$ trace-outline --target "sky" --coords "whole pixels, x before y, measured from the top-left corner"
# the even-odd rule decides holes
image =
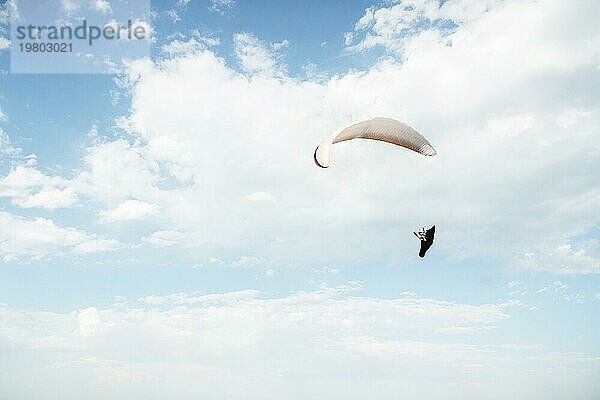
[[[317,1],[153,0],[148,25],[152,28],[151,56],[124,60],[111,74],[17,74],[10,71],[10,21],[19,11],[18,0],[1,2],[0,32],[0,398],[15,399],[324,399],[328,398],[595,399],[600,391],[600,40],[599,2],[495,0]],[[356,141],[335,145],[331,169],[318,169],[311,160],[316,145],[341,127],[376,116],[392,117],[414,126],[428,138],[439,154],[428,158],[387,144]],[[110,14],[117,0],[60,0],[65,14],[91,6]],[[436,242],[423,260],[417,256],[419,244],[412,231],[436,224]]]

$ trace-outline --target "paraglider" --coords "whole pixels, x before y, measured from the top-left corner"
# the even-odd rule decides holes
[[[422,259],[426,253],[432,245],[434,240],[435,230],[435,224],[430,229],[426,230],[423,226],[423,228],[417,232],[413,232],[419,239],[421,244],[420,247],[419,255]]]
[[[334,144],[353,139],[367,139],[381,141],[389,143],[403,147],[421,154],[425,156],[432,156],[436,155],[436,151],[426,138],[413,128],[399,121],[389,118],[381,117],[377,117],[372,119],[360,122],[349,126],[336,133],[319,144],[314,152],[313,158],[316,165],[322,168],[328,168],[330,164],[330,153]]]
[[[337,132],[319,144],[315,150],[313,156],[313,160],[318,167],[327,168],[330,166],[330,156],[333,144],[355,139],[367,139],[381,141],[400,146],[426,156],[432,156],[436,155],[436,151],[426,138],[415,129],[399,121],[389,118],[381,117],[377,117],[372,119],[356,123],[345,128]],[[423,258],[433,243],[435,231],[435,225],[427,230],[423,229],[414,233],[420,240],[421,244],[419,256]]]

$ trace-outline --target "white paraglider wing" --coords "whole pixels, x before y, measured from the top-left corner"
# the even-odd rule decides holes
[[[333,145],[340,142],[359,138],[382,141],[404,147],[426,156],[432,156],[436,155],[436,151],[424,136],[413,128],[399,121],[390,118],[378,117],[373,119],[350,125],[321,143],[316,149],[314,153],[314,160],[317,165],[322,168],[328,168],[330,164],[330,154]]]

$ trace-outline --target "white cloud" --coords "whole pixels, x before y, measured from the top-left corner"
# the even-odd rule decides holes
[[[16,0],[8,0],[0,4],[0,25],[7,25],[11,21],[18,21],[20,18],[20,14],[19,9],[17,5]]]
[[[243,70],[250,74],[268,76],[283,76],[285,69],[278,61],[276,51],[283,47],[280,42],[272,45],[272,50],[267,48],[266,44],[261,41],[253,35],[249,33],[239,33],[234,35],[234,50]],[[287,41],[281,42],[286,43]]]
[[[346,32],[344,35],[344,43],[346,46],[350,46],[352,43],[354,36],[352,32]]]
[[[139,299],[140,302],[152,305],[173,305],[210,304],[217,305],[222,303],[225,304],[229,302],[236,302],[244,300],[249,301],[257,298],[260,292],[253,290],[244,290],[242,291],[230,292],[219,294],[186,293],[182,292],[162,296],[154,295],[146,296]]]
[[[512,281],[508,282],[507,286],[510,290],[509,296],[513,297],[518,297],[527,295],[527,291],[522,288],[522,283],[518,281]]]
[[[63,10],[69,15],[84,8],[105,14],[111,14],[113,11],[110,2],[107,0],[60,0],[61,5]]]
[[[221,44],[220,38],[209,35],[203,35],[199,30],[195,29],[194,29],[190,31],[195,38],[196,38],[209,47],[217,46]]]
[[[357,44],[348,49],[353,50],[362,50],[382,46],[394,54],[401,55],[407,46],[416,38],[427,36],[439,40],[453,32],[452,25],[459,26],[482,17],[487,13],[497,8],[500,2],[496,0],[477,1],[463,0],[451,0],[440,4],[437,0],[407,0],[400,2],[393,2],[391,6],[378,8],[369,7],[356,24],[354,34],[363,34],[363,39]],[[352,36],[346,36],[346,47],[352,43]]]
[[[131,21],[130,31],[133,32],[138,28],[143,28],[144,40],[152,43],[155,41],[154,34],[154,29],[150,22],[144,19],[136,18]],[[115,32],[121,31],[120,40],[130,40],[129,35],[122,31],[127,28],[117,20],[113,18],[107,22],[104,26],[104,28],[108,27],[112,27]],[[105,62],[111,62],[109,58]],[[119,70],[118,72],[124,72]]]
[[[88,307],[88,308],[81,310],[77,312],[77,318],[78,322],[79,332],[82,336],[89,336],[93,335],[96,329],[101,323],[99,314],[95,307]]]
[[[143,201],[146,196],[159,192],[155,187],[160,178],[157,174],[159,168],[158,162],[148,158],[144,150],[130,144],[124,140],[120,139],[112,142],[104,142],[89,148],[84,158],[86,169],[79,174],[75,179],[78,191],[115,207],[125,201],[134,198]]]
[[[214,294],[186,293],[145,296],[138,303],[88,308],[63,313],[19,310],[0,305],[0,317],[5,322],[0,330],[0,345],[8,350],[12,397],[37,397],[40,392],[47,398],[76,399],[84,387],[92,388],[85,393],[93,400],[111,395],[133,399],[174,397],[183,399],[203,397],[236,399],[307,398],[332,398],[341,393],[348,399],[361,399],[373,395],[380,399],[397,398],[399,393],[415,398],[435,398],[441,393],[451,398],[472,399],[482,398],[502,399],[517,391],[527,398],[587,398],[597,390],[599,360],[576,353],[558,353],[538,346],[477,344],[492,327],[502,324],[509,317],[506,306],[501,304],[472,305],[440,301],[416,296],[386,299],[359,296],[345,288],[326,288],[319,291],[291,294],[277,298],[266,298],[255,290]],[[225,388],[214,381],[235,380],[235,388]],[[62,377],[60,387],[55,386],[57,373]],[[6,394],[8,387],[1,387],[0,395]],[[431,376],[442,377],[431,384]],[[29,384],[35,375],[36,386]]]
[[[449,37],[453,46],[425,39],[407,49],[405,62],[382,61],[366,72],[351,72],[313,83],[291,78],[280,69],[267,44],[248,34],[236,34],[234,41],[244,74],[235,71],[208,49],[154,64],[144,60],[131,65],[134,98],[127,128],[148,143],[122,149],[142,157],[141,165],[159,163],[155,170],[142,168],[150,187],[131,182],[139,197],[186,216],[185,222],[168,211],[169,229],[197,232],[202,225],[202,241],[237,245],[250,233],[265,240],[254,241],[251,251],[271,259],[286,253],[286,257],[343,257],[339,250],[346,247],[353,254],[405,254],[414,251],[414,242],[398,240],[398,232],[410,232],[427,221],[444,225],[435,249],[463,256],[487,254],[510,260],[515,254],[528,252],[562,237],[585,233],[599,222],[590,208],[594,201],[594,143],[596,138],[599,98],[581,97],[570,89],[600,63],[600,56],[551,29],[533,29],[525,16],[535,12],[539,27],[551,26],[558,14],[572,37],[590,38],[589,27],[595,23],[591,18],[580,20],[581,10],[563,6],[560,2],[527,4],[512,2],[474,18],[470,12],[460,16],[464,22]],[[342,125],[375,115],[390,115],[420,128],[438,149],[439,157],[428,161],[387,146],[351,143],[336,148],[334,167],[327,171],[315,170],[309,159],[316,143]],[[277,207],[260,210],[238,201],[257,187],[277,198]],[[157,191],[158,181],[173,179],[181,185],[170,191]],[[563,189],[548,183],[575,175],[582,177]],[[543,48],[564,61],[559,67],[538,49]],[[567,113],[574,116],[566,129],[556,117]],[[560,104],[541,94],[547,92],[562,93]],[[330,244],[331,254],[316,250],[324,240]],[[398,93],[411,93],[410,101],[398,102]],[[366,223],[378,223],[376,231],[364,228]],[[414,210],[396,220],[401,210]],[[389,186],[391,180],[403,185]]]
[[[547,246],[543,246],[526,253],[517,260],[517,265],[521,268],[558,273],[559,274],[581,274],[600,273],[600,258],[597,240],[585,241],[581,246],[575,247],[568,243],[562,243],[551,247]]]
[[[394,55],[402,48],[403,63],[385,58],[368,71],[352,71],[314,82],[289,76],[273,52],[275,47],[250,35],[237,42],[242,73],[207,49],[174,52],[170,60],[139,60],[130,64],[131,111],[119,121],[132,140],[95,141],[84,156],[84,166],[73,179],[46,176],[31,162],[28,173],[52,187],[63,185],[122,218],[139,215],[139,207],[122,206],[133,199],[160,212],[153,220],[156,231],[141,240],[156,246],[214,245],[209,264],[230,267],[264,267],[268,277],[272,258],[314,265],[344,265],[340,260],[404,260],[415,251],[411,230],[431,220],[441,227],[434,249],[443,255],[491,257],[510,261],[517,253],[536,260],[523,267],[555,273],[597,273],[597,243],[585,239],[600,222],[597,212],[599,98],[584,88],[595,87],[598,64],[595,3],[536,2],[532,5],[509,0],[482,13],[479,2],[416,2],[417,17],[400,13],[412,28],[422,16],[434,21],[444,8],[443,18],[460,22],[454,32],[411,32],[410,40],[400,37],[396,17],[371,10],[357,25]],[[70,312],[18,310],[0,304],[0,341],[10,387],[0,387],[0,397],[80,399],[83,392],[90,400],[118,397],[131,399],[194,398],[361,398],[416,398],[506,399],[518,393],[524,398],[590,398],[600,391],[600,359],[576,353],[557,352],[527,341],[507,323],[513,306],[528,311],[520,301],[474,305],[424,298],[408,291],[395,298],[367,297],[347,286],[269,298],[255,290],[218,294],[194,293],[157,294],[144,297],[137,303],[90,307]],[[116,248],[118,243],[41,218],[27,219],[0,211],[0,256],[6,261]],[[374,115],[390,115],[416,125],[435,144],[440,156],[428,161],[395,148],[366,143],[345,143],[335,150],[333,168],[321,172],[310,163],[315,144],[340,126]],[[559,281],[538,290],[540,295],[583,301],[582,295]],[[27,197],[42,191],[21,185],[19,179],[8,188]],[[516,296],[523,286],[514,281],[507,285]],[[336,274],[337,268],[310,269],[316,273]],[[11,143],[1,139],[3,155]],[[236,385],[214,385],[235,380]]]
[[[282,41],[273,43],[271,46],[274,51],[278,51],[279,50],[290,46],[290,42],[288,40],[284,40]],[[324,43],[326,43],[325,41]]]
[[[67,13],[69,14],[80,9],[81,8],[83,4],[83,0],[60,0],[61,5],[63,10]]]
[[[25,208],[41,207],[51,210],[56,208],[69,207],[77,202],[77,197],[72,188],[59,189],[55,188],[41,189],[40,191],[22,199],[13,199],[13,202],[20,207]]]
[[[99,12],[106,15],[108,14],[112,14],[113,11],[109,0],[60,0],[62,8],[68,15],[80,10],[83,8]]]
[[[541,295],[550,295],[555,298],[559,298],[569,302],[572,301],[579,303],[583,303],[585,299],[584,295],[580,293],[574,293],[569,289],[569,285],[565,284],[560,281],[555,281],[549,285],[544,287],[537,290],[537,293]]]
[[[243,255],[235,259],[228,261],[215,257],[210,257],[206,263],[201,263],[195,268],[200,268],[206,266],[232,268],[247,268],[266,267],[270,266],[270,262],[260,257]],[[270,277],[273,274],[268,272],[270,268],[265,271]],[[189,237],[184,240],[191,242]]]
[[[512,262],[520,254],[534,254],[539,262],[524,267],[552,272],[598,272],[595,245],[578,240],[600,222],[594,207],[600,198],[597,185],[600,97],[578,88],[594,86],[600,55],[593,44],[600,43],[593,14],[597,3],[569,5],[556,1],[528,3],[509,1],[483,12],[478,4],[447,2],[441,8],[429,9],[434,2],[424,2],[421,13],[435,13],[460,22],[453,32],[419,34],[403,45],[403,63],[385,57],[367,71],[352,71],[312,82],[289,76],[274,53],[273,46],[245,32],[234,36],[234,45],[243,71],[237,71],[207,48],[163,60],[138,60],[129,64],[127,87],[132,96],[131,112],[118,120],[131,138],[93,144],[84,155],[85,168],[72,180],[77,192],[112,210],[131,198],[161,207],[155,231],[174,231],[193,238],[194,243],[216,248],[209,256],[231,261],[238,254],[252,254],[267,260],[325,265],[347,259],[372,259],[375,254],[399,261],[414,253],[416,244],[410,236],[415,228],[433,222],[441,227],[433,251],[458,257],[484,256]],[[344,143],[334,150],[333,167],[323,172],[310,163],[315,144],[345,124],[377,115],[395,117],[421,129],[440,153],[427,161],[400,149],[368,143]],[[246,198],[261,189],[278,200],[268,207]],[[358,25],[370,29],[376,22],[369,15]],[[554,264],[543,261],[551,252]]]
[[[38,207],[50,210],[58,208],[70,207],[76,203],[78,199],[70,181],[58,176],[49,176],[44,174],[35,167],[35,157],[28,160],[33,160],[33,166],[18,166],[13,169],[4,177],[0,177],[0,196],[11,198],[12,203],[23,208],[31,208]]]
[[[165,247],[175,245],[175,244],[185,242],[186,236],[180,232],[176,231],[163,230],[154,232],[148,236],[147,236],[142,239],[143,241],[158,247]]]
[[[445,334],[456,335],[472,334],[483,331],[495,329],[497,327],[491,326],[474,326],[476,327],[468,326],[458,327],[440,328],[437,332]]]
[[[320,71],[317,65],[311,62],[308,62],[301,67],[304,72],[306,77],[309,81],[315,81],[321,83],[325,81],[328,77],[327,73]]]
[[[171,22],[172,23],[176,23],[181,21],[181,19],[176,10],[171,9],[166,12],[167,16],[170,18]]]
[[[112,9],[109,1],[105,0],[92,0],[92,8],[95,10],[100,12],[104,14],[108,14],[112,13]]]
[[[175,40],[165,45],[163,45],[162,50],[170,56],[180,56],[190,54],[204,50],[206,47],[205,45],[199,42],[194,38],[193,38],[188,41],[183,41]]]
[[[7,263],[13,262],[18,260],[18,256],[14,254],[8,254],[4,256],[3,259],[4,262]]]
[[[374,17],[374,11],[373,7],[368,7],[370,8],[365,9],[365,12],[363,16],[359,19],[355,25],[355,30],[360,30],[365,29],[372,24],[375,18]]]
[[[8,49],[10,46],[10,42],[7,38],[0,36],[0,50]]]
[[[208,263],[210,264],[222,266],[226,265],[228,264],[224,261],[220,259],[213,257],[209,259]]]
[[[12,158],[17,156],[21,154],[21,149],[11,145],[10,140],[8,136],[1,127],[0,130],[0,153],[6,158]],[[6,118],[4,114],[3,114],[2,118]]]
[[[237,260],[232,262],[231,265],[232,268],[244,268],[255,267],[260,265],[264,263],[264,262],[260,257],[252,256],[242,256]]]
[[[137,200],[131,199],[133,200],[127,200],[117,206],[116,208],[101,212],[101,222],[109,222],[126,221],[138,219],[142,219],[146,217],[155,215],[160,212],[160,208],[156,204],[152,204]]]
[[[4,257],[5,261],[13,261],[18,257],[23,257],[27,259],[39,259],[49,256],[57,256],[69,254],[81,254],[94,252],[115,250],[120,245],[114,240],[106,239],[95,236],[74,228],[57,226],[52,220],[42,218],[28,219],[5,212],[0,210],[0,256]]]
[[[555,281],[550,285],[542,288],[538,290],[537,291],[538,294],[543,294],[548,292],[553,293],[564,293],[568,287],[569,286],[559,281]]]
[[[218,13],[222,15],[230,9],[235,5],[235,0],[209,0],[211,1],[211,5],[209,8],[210,11]]]

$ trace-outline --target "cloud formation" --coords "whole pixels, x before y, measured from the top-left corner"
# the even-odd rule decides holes
[[[350,399],[363,398],[375,389],[378,398],[396,398],[397,393],[409,393],[416,398],[432,398],[440,393],[465,399],[480,398],[482,386],[492,399],[501,399],[516,391],[529,398],[557,398],[555,393],[569,393],[571,398],[582,398],[598,389],[598,360],[578,354],[549,352],[538,347],[522,345],[484,345],[476,344],[488,331],[509,318],[510,304],[469,305],[423,298],[413,295],[388,299],[363,297],[356,294],[356,284],[349,285],[271,298],[252,290],[211,294],[191,293],[146,296],[133,303],[119,303],[106,307],[90,307],[63,313],[19,310],[0,305],[0,315],[5,323],[0,331],[0,346],[13,350],[7,353],[12,367],[6,374],[14,384],[0,389],[0,393],[21,397],[44,393],[44,398],[75,399],[86,389],[91,399],[102,398],[109,393],[136,398],[162,398],[167,395],[185,399],[201,396],[216,398],[311,398],[341,394]],[[59,373],[71,376],[69,383],[56,386],[54,381]],[[228,387],[214,383],[235,380],[236,385]],[[431,376],[447,377],[428,385]],[[24,384],[35,376],[36,385]],[[479,384],[473,385],[475,375]]]
[[[429,3],[421,12],[444,13],[458,25],[441,40],[421,29],[404,48],[405,61],[382,60],[366,72],[349,72],[318,83],[289,77],[266,44],[249,34],[236,34],[234,44],[243,69],[238,73],[210,50],[195,50],[160,62],[139,61],[131,64],[132,112],[124,120],[129,131],[143,142],[121,149],[142,158],[132,172],[146,177],[127,186],[135,197],[184,214],[185,220],[164,213],[169,229],[199,233],[194,225],[202,227],[203,241],[234,244],[249,231],[265,238],[265,243],[253,243],[266,252],[266,242],[299,244],[297,253],[314,254],[323,241],[332,243],[331,248],[352,248],[354,256],[366,250],[380,254],[398,246],[387,239],[389,232],[409,231],[429,220],[443,226],[438,248],[460,256],[490,256],[513,260],[518,255],[558,245],[581,249],[591,258],[569,257],[566,263],[554,259],[545,261],[543,270],[554,272],[598,272],[595,262],[597,249],[575,239],[598,223],[590,209],[597,200],[593,171],[597,163],[597,130],[599,99],[570,88],[589,84],[589,74],[596,70],[600,55],[589,51],[588,41],[600,42],[585,7],[567,7],[558,2],[526,4],[510,1],[500,7],[451,7],[456,2],[447,2],[436,12]],[[349,143],[336,151],[335,167],[325,172],[315,170],[308,159],[316,143],[342,125],[376,115],[388,115],[418,126],[439,149],[439,158],[425,161],[387,146]],[[267,207],[240,201],[257,192],[266,192],[279,200]],[[158,190],[158,181],[173,179],[175,190]],[[550,28],[559,17],[569,37]],[[533,27],[528,16],[535,13],[538,23]],[[378,229],[361,229],[368,222]],[[92,179],[101,183],[108,175]],[[359,26],[372,26],[364,20]],[[360,244],[351,237],[361,237]]]
[[[11,170],[5,177],[0,178],[0,196],[11,198],[12,203],[23,208],[32,208],[37,207],[52,210],[58,208],[70,207],[77,202],[77,196],[71,182],[69,180],[56,176],[49,176],[38,170],[35,166],[35,158],[30,158],[29,165],[20,165]]]
[[[137,200],[126,200],[113,209],[101,212],[101,222],[107,222],[128,221],[130,220],[139,219],[150,216],[155,215],[160,212],[160,208],[156,205]]]
[[[100,141],[86,149],[83,167],[72,180],[77,197],[91,198],[105,216],[131,199],[158,207],[150,214],[155,232],[178,232],[166,234],[142,233],[145,244],[174,245],[173,237],[193,237],[193,242],[217,250],[216,258],[232,259],[231,254],[249,254],[282,262],[309,263],[314,267],[350,259],[380,257],[401,260],[414,253],[414,243],[397,239],[420,226],[434,223],[440,228],[435,250],[451,257],[482,257],[500,260],[508,266],[556,273],[598,273],[599,250],[595,242],[583,239],[600,223],[594,210],[600,199],[595,171],[600,170],[597,128],[600,124],[600,97],[586,89],[598,82],[600,37],[591,11],[599,6],[594,2],[567,5],[558,1],[524,3],[516,1],[497,3],[457,2],[414,1],[409,10],[404,3],[367,11],[356,27],[382,38],[391,56],[381,59],[367,71],[351,71],[316,81],[292,77],[278,55],[283,46],[267,43],[247,32],[233,36],[234,52],[240,64],[239,70],[199,42],[173,42],[165,47],[167,59],[131,61],[123,85],[132,94],[131,111],[116,122],[129,136]],[[345,143],[336,149],[332,168],[326,171],[315,169],[310,160],[315,145],[330,133],[350,123],[379,115],[396,118],[419,128],[439,151],[435,159],[425,160],[396,148],[375,143]],[[422,19],[452,21],[452,29],[420,24]],[[523,254],[535,254],[536,262],[522,262]],[[407,23],[412,29],[408,39],[400,33]],[[393,46],[402,46],[402,57],[396,57]]]
[[[0,210],[0,254],[5,262],[15,261],[22,257],[26,259],[37,259],[68,254],[84,254],[96,252],[115,250],[120,246],[116,240],[102,238],[74,228],[59,226],[51,220],[39,217],[33,219],[29,219],[13,215]]]
[[[211,11],[223,15],[235,5],[235,0],[210,0],[211,6],[210,4],[209,11]]]

